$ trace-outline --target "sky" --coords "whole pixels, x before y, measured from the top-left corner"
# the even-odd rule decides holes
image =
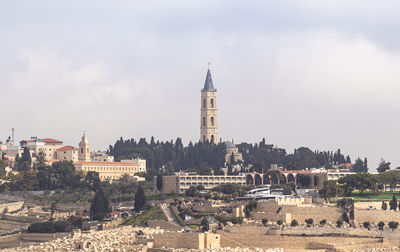
[[[296,1],[216,0],[104,1],[18,0],[10,1],[0,0],[0,99],[2,110],[0,121],[0,140],[5,141],[14,126],[17,141],[35,136],[61,139],[65,144],[77,146],[84,130],[94,150],[104,150],[120,137],[138,139],[142,137],[169,140],[181,137],[185,143],[199,140],[200,114],[200,91],[204,84],[208,62],[210,62],[214,86],[218,89],[219,135],[223,140],[232,139],[236,142],[259,142],[264,136],[267,142],[292,152],[294,148],[305,146],[313,150],[340,150],[353,158],[368,157],[370,170],[375,170],[381,158],[392,163],[392,169],[400,165],[399,144],[400,136],[400,32],[400,1],[382,1],[348,0],[340,1],[300,0]]]

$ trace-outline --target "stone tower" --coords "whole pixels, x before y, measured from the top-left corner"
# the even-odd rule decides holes
[[[211,143],[216,144],[218,140],[218,134],[217,111],[217,91],[214,87],[212,79],[210,70],[210,66],[208,66],[208,70],[204,87],[201,91],[201,114],[200,137],[200,141],[205,142],[207,141]]]
[[[82,162],[89,162],[91,161],[90,156],[90,144],[85,134],[85,132],[82,137],[82,139],[80,143],[79,144],[79,151],[78,160]]]

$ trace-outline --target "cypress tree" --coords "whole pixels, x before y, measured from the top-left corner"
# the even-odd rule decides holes
[[[146,199],[145,194],[143,188],[139,185],[138,189],[135,195],[134,202],[134,207],[136,212],[139,212],[144,206],[146,202]]]

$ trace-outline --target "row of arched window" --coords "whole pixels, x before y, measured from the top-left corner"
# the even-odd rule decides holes
[[[215,106],[214,101],[214,100],[212,97],[210,100],[210,107],[213,108],[214,108],[214,104]],[[207,106],[207,102],[205,98],[203,100],[203,108],[206,108]]]
[[[215,142],[214,135],[211,135],[211,137],[210,142],[214,144]],[[207,142],[205,141],[207,140],[205,135],[203,135],[203,142]]]
[[[214,117],[212,117],[210,118],[211,124],[211,126],[215,126],[215,122]],[[203,121],[202,125],[205,126],[207,126],[207,122],[206,117],[203,117]]]

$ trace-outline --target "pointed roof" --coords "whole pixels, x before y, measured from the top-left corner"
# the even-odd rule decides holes
[[[209,68],[207,72],[206,80],[204,86],[205,87],[201,90],[204,91],[216,91],[216,89],[214,87],[211,75],[210,68]]]

